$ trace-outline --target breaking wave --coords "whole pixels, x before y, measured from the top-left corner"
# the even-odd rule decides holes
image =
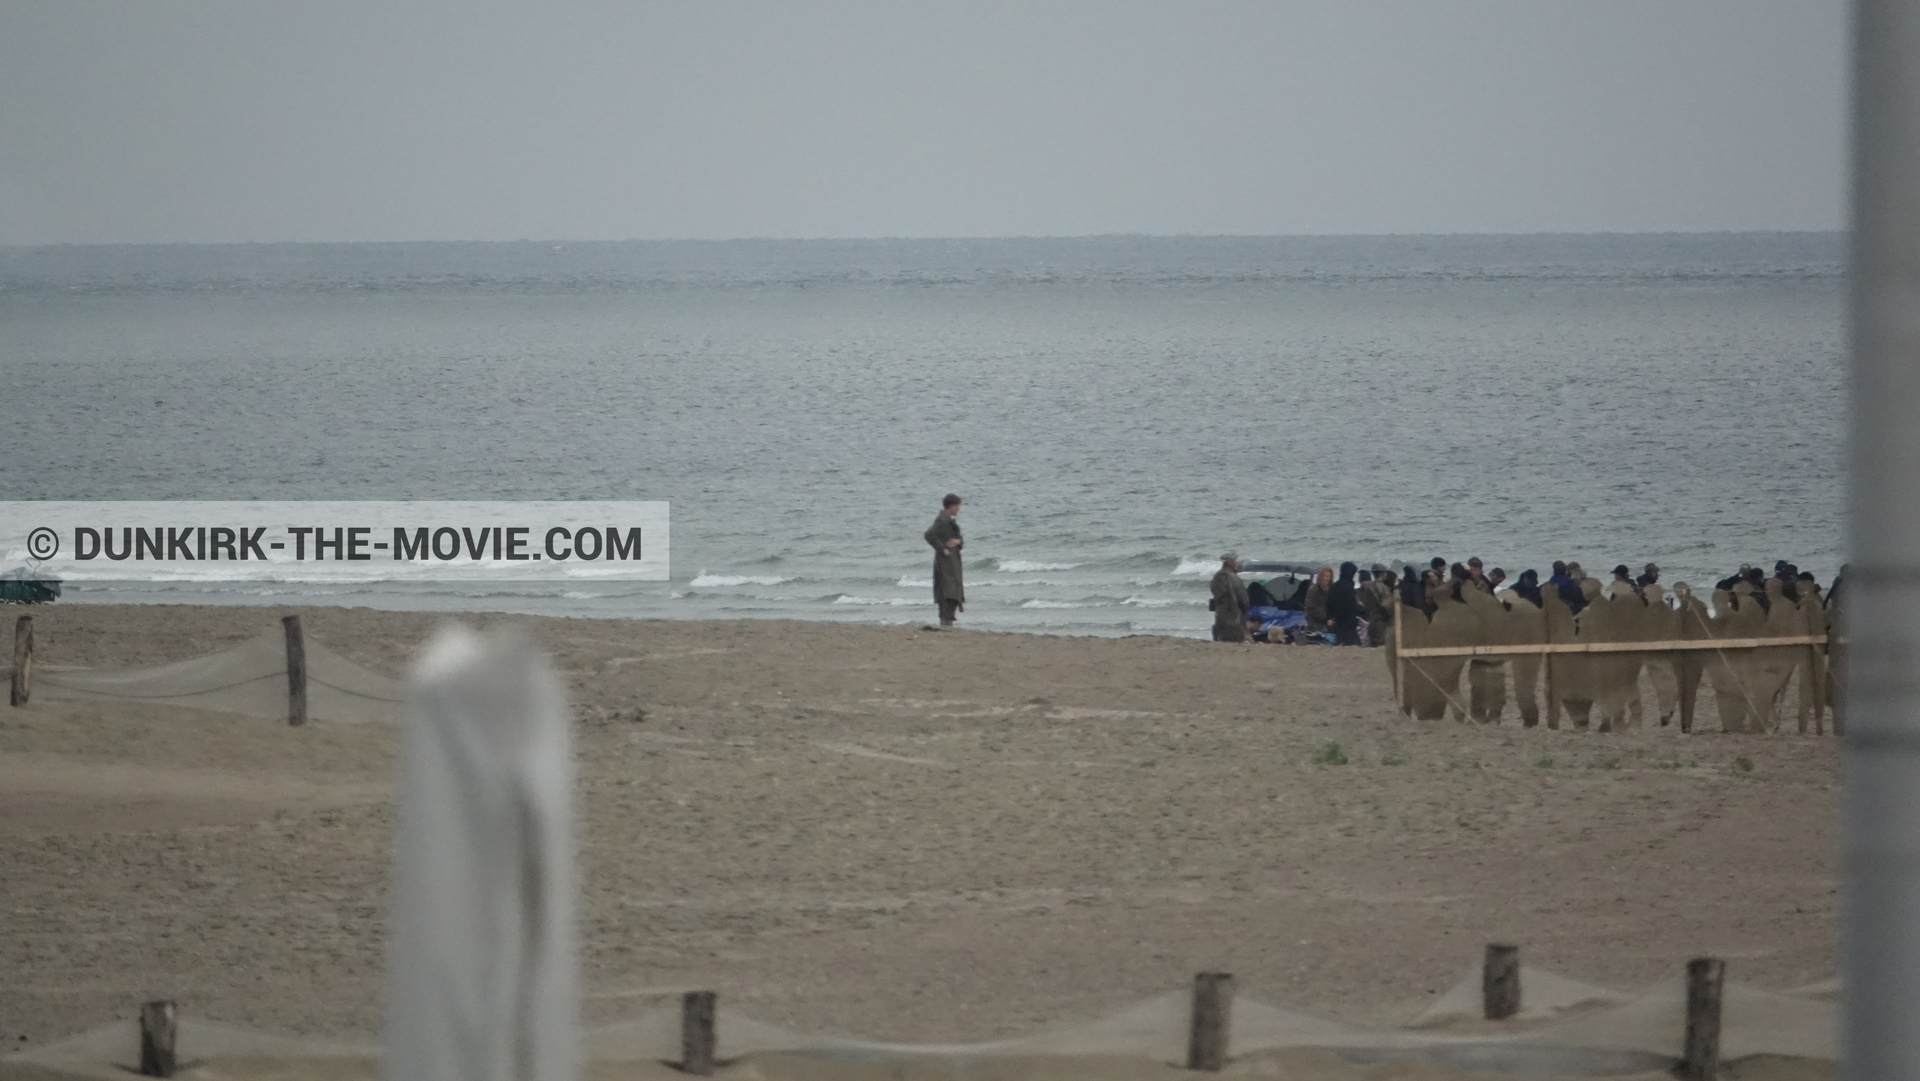
[[[771,586],[793,581],[793,577],[710,574],[703,569],[691,582],[689,586],[698,588],[749,585]]]
[[[1002,559],[995,559],[995,566],[1000,571],[1010,573],[1024,573],[1028,572],[1069,570],[1079,567],[1081,563],[1039,562],[1035,561]]]

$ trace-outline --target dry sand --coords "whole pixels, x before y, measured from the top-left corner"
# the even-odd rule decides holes
[[[1490,939],[1520,942],[1527,961],[1625,990],[1675,975],[1689,955],[1726,956],[1732,980],[1784,988],[1833,975],[1838,747],[1815,737],[1563,732],[1406,721],[1394,714],[1384,662],[1374,650],[1221,645],[1163,638],[1075,639],[788,622],[627,622],[476,616],[469,623],[521,625],[554,654],[578,705],[585,992],[591,1021],[628,1016],[681,989],[714,988],[732,1009],[791,1027],[897,1041],[970,1042],[1093,1017],[1182,985],[1199,969],[1230,969],[1247,995],[1342,1020],[1403,1022],[1454,981]],[[376,1033],[395,736],[387,726],[286,725],[182,709],[38,701],[0,712],[0,1036],[14,1047],[71,1034],[164,995],[195,1015],[286,1033]],[[275,627],[281,610],[59,605],[34,610],[41,661],[116,666],[201,654]],[[440,616],[320,608],[303,610],[308,633],[365,665],[397,675]]]

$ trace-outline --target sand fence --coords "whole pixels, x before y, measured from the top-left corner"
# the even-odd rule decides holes
[[[1627,995],[1526,965],[1519,970],[1523,1009],[1510,1021],[1486,1022],[1481,1009],[1483,974],[1477,965],[1416,1018],[1397,1028],[1341,1024],[1238,996],[1230,1007],[1222,1077],[1397,1078],[1504,1076],[1608,1077],[1663,1076],[1684,1060],[1688,987],[1678,978]],[[1189,1076],[1194,992],[1180,989],[1095,1020],[1001,1041],[955,1045],[898,1044],[803,1033],[768,1024],[723,1008],[715,1014],[714,1076],[768,1078],[966,1078],[1028,1081]],[[1816,987],[1797,993],[1770,992],[1731,982],[1724,987],[1718,1056],[1728,1076],[1818,1077],[1836,1058],[1838,1007]],[[272,1036],[186,1017],[178,1023],[179,1076],[214,1078],[370,1078],[381,1075],[381,1055],[375,1042]],[[585,1077],[684,1077],[685,1019],[682,1004],[669,1002],[631,1019],[587,1029],[579,1039]],[[126,1019],[0,1061],[0,1081],[125,1078],[140,1070],[139,1022]],[[1378,1073],[1382,1063],[1400,1064],[1390,1075]]]
[[[13,706],[26,705],[32,696],[50,700],[140,702],[304,723],[308,718],[345,723],[395,720],[406,693],[402,683],[352,662],[304,634],[298,615],[285,617],[281,631],[263,633],[219,652],[161,664],[109,669],[46,664],[34,658],[31,616],[17,617],[13,661],[7,665]]]

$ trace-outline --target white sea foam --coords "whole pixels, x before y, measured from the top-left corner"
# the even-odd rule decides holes
[[[1220,565],[1219,560],[1203,558],[1196,560],[1182,559],[1172,573],[1178,575],[1209,573],[1218,569]]]
[[[915,578],[909,575],[903,575],[895,585],[902,588],[929,588],[934,584],[930,578],[925,579]]]
[[[631,577],[634,572],[629,566],[594,567],[581,564],[567,566],[564,571],[565,576],[569,578],[607,579],[612,578],[622,578],[628,580],[638,580]]]
[[[568,591],[561,594],[562,599],[579,600],[585,600],[598,599],[606,596],[606,594],[572,591]]]
[[[791,577],[711,574],[703,570],[690,583],[690,587],[703,588],[748,585],[758,585],[771,586],[793,581]]]
[[[1182,605],[1197,605],[1203,602],[1198,598],[1151,598],[1136,594],[1126,598],[1120,603],[1134,606],[1155,608]]]
[[[871,598],[845,594],[841,594],[835,598],[832,603],[841,604],[871,606],[899,606],[921,604],[926,602],[905,598]]]
[[[1044,571],[1070,570],[1082,565],[1078,563],[1043,562],[1020,560],[998,559],[994,563],[999,571],[1010,573],[1022,573]]]
[[[1080,602],[1071,602],[1053,601],[1035,598],[1025,601],[1019,606],[1024,609],[1072,609],[1090,606]]]

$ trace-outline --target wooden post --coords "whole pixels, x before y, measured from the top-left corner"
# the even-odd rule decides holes
[[[173,1076],[177,1067],[176,1051],[177,1019],[177,1004],[169,999],[146,1002],[140,1010],[140,1075],[165,1078]]]
[[[1402,628],[1408,611],[1396,592],[1393,601],[1394,608],[1393,631],[1394,677],[1393,682],[1397,708],[1403,714],[1407,713],[1404,689],[1404,660],[1402,656],[1403,642]]]
[[[297,615],[290,615],[283,618],[286,647],[286,662],[289,692],[289,706],[288,721],[291,726],[303,725],[307,719],[307,688],[305,654],[301,618]]]
[[[27,705],[30,694],[30,676],[33,651],[33,625],[31,616],[19,616],[16,622],[13,651],[13,662],[10,691],[10,705],[17,707]]]
[[[1504,1020],[1517,1015],[1521,1005],[1521,976],[1517,945],[1489,944],[1486,949],[1483,971],[1483,995],[1484,1017],[1488,1020]]]
[[[683,997],[682,1038],[682,1072],[692,1075],[707,1076],[714,1074],[716,1058],[716,993],[711,991],[686,992]]]
[[[1554,676],[1554,658],[1552,652],[1543,655],[1542,666],[1542,677],[1544,683],[1546,720],[1548,729],[1558,729],[1560,715]],[[1549,645],[1553,644],[1551,611],[1547,605],[1547,601],[1543,598],[1542,605],[1543,625],[1543,643]]]
[[[1688,1081],[1716,1081],[1718,1074],[1724,961],[1712,958],[1696,958],[1687,963],[1687,1008],[1684,1041],[1684,1054],[1678,1073]]]
[[[1188,1069],[1215,1072],[1221,1070],[1227,1058],[1233,990],[1233,976],[1227,973],[1201,972],[1194,979],[1188,1061]]]

